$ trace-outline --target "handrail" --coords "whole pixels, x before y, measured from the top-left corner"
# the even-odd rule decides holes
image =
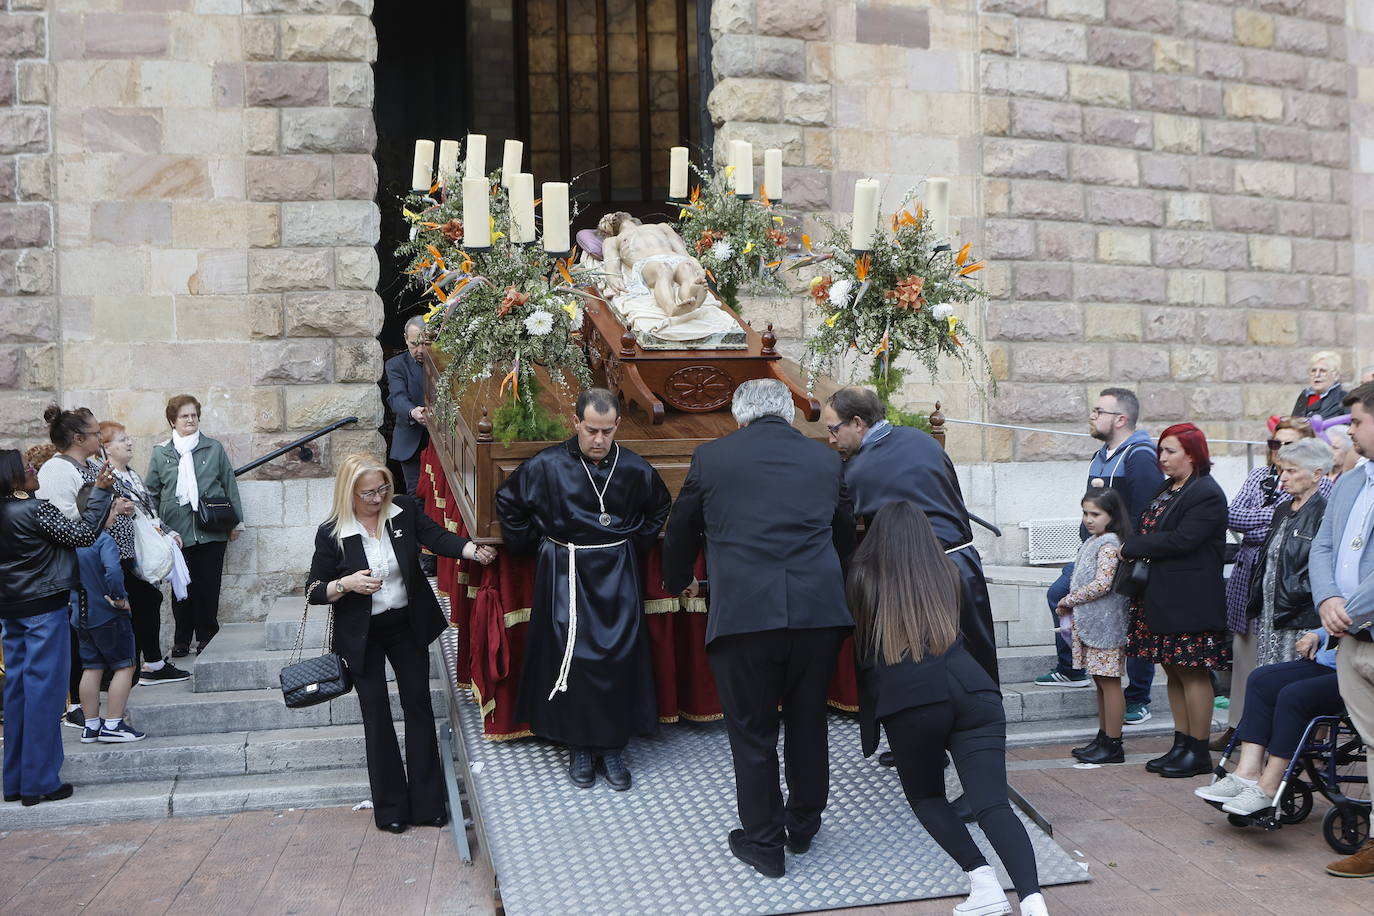
[[[305,447],[308,443],[329,433],[343,426],[358,422],[358,417],[352,416],[337,421],[276,450],[234,470],[235,477],[240,476],[280,456],[299,448],[301,452],[300,457],[302,461],[309,461],[313,456],[313,452]]]

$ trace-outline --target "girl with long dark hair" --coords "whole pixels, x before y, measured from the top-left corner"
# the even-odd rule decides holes
[[[945,752],[951,754],[967,798],[980,825],[1012,878],[1024,915],[1046,914],[1031,841],[1008,801],[1005,755],[1006,722],[999,688],[965,648],[958,628],[960,600],[967,600],[957,570],[942,549],[925,514],[909,501],[896,501],[878,511],[851,563],[847,587],[848,602],[856,622],[855,641],[859,673],[861,724],[865,757],[876,749],[878,724],[885,731],[908,802],[925,829],[970,877],[971,895],[953,910],[959,916],[991,916],[1013,912],[995,874],[945,795]]]

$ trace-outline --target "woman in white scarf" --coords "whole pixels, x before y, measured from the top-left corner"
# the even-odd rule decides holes
[[[192,395],[184,394],[169,399],[165,414],[172,431],[171,438],[154,448],[145,484],[164,525],[178,533],[183,542],[182,552],[191,576],[186,599],[172,602],[175,627],[171,657],[187,657],[194,637],[197,652],[202,651],[218,631],[218,604],[227,542],[238,538],[242,526],[228,533],[203,530],[196,521],[202,497],[228,497],[239,518],[243,518],[242,505],[230,461],[221,443],[199,432],[201,405]]]

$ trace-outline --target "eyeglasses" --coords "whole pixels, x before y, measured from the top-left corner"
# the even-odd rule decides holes
[[[383,499],[391,492],[391,485],[384,485],[371,490],[359,491],[358,496],[366,500]]]
[[[1125,414],[1121,412],[1106,410],[1095,407],[1089,412],[1092,419],[1104,414],[1116,416],[1124,416]]]
[[[1272,438],[1267,440],[1267,446],[1269,450],[1278,450],[1286,444],[1283,440],[1275,439]]]
[[[831,435],[836,435],[839,429],[852,422],[853,417],[849,420],[845,420],[832,425],[825,426]]]

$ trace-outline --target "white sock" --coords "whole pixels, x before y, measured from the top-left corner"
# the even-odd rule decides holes
[[[1233,773],[1232,776],[1241,783],[1246,786],[1253,786],[1257,785],[1257,780],[1241,777]]]
[[[68,712],[80,710],[82,709],[81,705],[78,703],[74,704],[70,704],[67,708]]]
[[[154,663],[145,663],[142,669],[148,672],[155,672],[161,670],[166,664],[165,660],[160,660]]]
[[[1026,897],[1020,901],[1020,910],[1021,916],[1048,916],[1048,912],[1045,901],[1041,893],[1035,893]]]
[[[112,718],[105,719],[104,728],[110,730],[117,729],[122,722],[122,717]]]
[[[101,726],[102,720],[98,717],[94,718],[89,718],[85,719],[85,727],[89,730],[98,730]]]

